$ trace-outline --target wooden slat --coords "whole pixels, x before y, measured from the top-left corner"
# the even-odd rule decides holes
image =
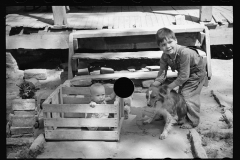
[[[212,9],[213,15],[213,17],[217,23],[226,24],[227,23],[227,19],[223,16],[222,15],[216,8],[214,8]]]
[[[205,52],[206,50],[207,56],[207,75],[209,78],[209,80],[212,75],[211,62],[211,57],[210,42],[210,36],[208,28],[205,26],[205,44],[203,45]]]
[[[98,60],[105,59],[143,59],[141,58],[150,59],[160,59],[162,55],[163,52],[161,51],[141,51],[137,52],[113,52],[95,53],[76,53],[71,57],[74,59],[100,59]]]
[[[229,44],[233,44],[233,28],[224,28],[220,29],[210,30],[210,45]]]
[[[94,107],[96,108],[89,107],[91,106],[88,104],[64,104],[60,105],[54,104],[43,104],[43,112],[53,112],[60,113],[58,112],[71,113],[117,113],[117,108],[112,104],[98,104]]]
[[[33,127],[33,126],[35,123],[35,115],[12,115],[10,116],[11,120],[11,126],[16,127]]]
[[[45,133],[45,137],[46,139],[59,140],[116,140],[118,139],[118,135],[117,131],[83,131],[75,129],[68,129],[64,130],[63,129],[59,130],[46,130]]]
[[[229,14],[228,14],[225,12],[220,12],[222,16],[226,18],[228,22],[228,23],[232,24],[233,22],[233,17]]]
[[[91,99],[90,97],[79,98],[75,97],[63,97],[63,104],[85,104],[90,103]]]
[[[53,48],[60,49],[64,49],[68,48],[68,39],[69,33],[49,33],[41,35],[39,34],[33,34],[35,33],[28,35],[24,35],[24,34],[20,36],[18,35],[10,36],[6,36],[6,49],[16,49],[20,48],[29,49],[38,49],[42,48],[47,49],[55,49]]]
[[[62,94],[75,94],[86,95],[90,95],[90,92],[89,87],[62,87]]]
[[[212,6],[201,6],[200,9],[200,17],[199,15],[200,21],[209,21],[207,22],[211,21],[212,15]]]
[[[44,119],[44,125],[47,126],[64,127],[118,127],[117,119],[115,118],[46,118],[48,119]]]
[[[225,6],[213,6],[213,8],[215,8],[220,11],[223,12],[225,12],[229,14],[233,14],[233,10],[229,10],[225,8],[223,7]]]
[[[101,80],[118,79],[122,77],[126,77],[132,79],[155,79],[157,77],[158,71],[151,71],[147,72],[120,72],[109,74],[92,75],[88,75],[78,76],[73,78],[74,80],[81,79],[88,79],[90,78],[100,80]],[[169,78],[172,77],[177,77],[177,72],[168,71],[167,77]]]
[[[73,36],[73,38],[81,38],[100,37],[113,37],[124,36],[143,35],[147,35],[154,34],[154,36],[159,28],[160,27],[153,27],[149,28],[145,28],[123,29],[105,30],[90,30],[92,31],[86,30],[82,30],[71,33]],[[192,32],[199,32],[203,31],[203,26],[199,25],[184,25],[180,26],[172,25],[168,27],[176,33],[180,33],[185,32],[187,33]]]

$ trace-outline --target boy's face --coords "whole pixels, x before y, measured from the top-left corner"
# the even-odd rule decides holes
[[[174,54],[176,52],[177,40],[175,40],[171,38],[167,39],[169,38],[165,39],[162,43],[161,41],[159,45],[161,51],[163,51],[165,53],[171,55],[169,54]]]
[[[92,100],[97,103],[102,103],[105,99],[105,89],[102,85],[101,87],[97,87],[93,89],[91,94],[92,96]]]

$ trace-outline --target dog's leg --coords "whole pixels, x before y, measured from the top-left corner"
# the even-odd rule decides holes
[[[161,114],[163,115],[165,122],[164,128],[162,133],[159,138],[162,140],[166,138],[167,137],[169,132],[172,127],[173,122],[173,118],[170,113],[166,110],[163,110]]]

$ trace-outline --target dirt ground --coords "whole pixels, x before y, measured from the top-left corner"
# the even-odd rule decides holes
[[[221,109],[214,99],[211,95],[211,90],[220,94],[223,98],[225,102],[231,106],[233,105],[233,59],[227,60],[211,59],[212,67],[212,78],[209,83],[209,86],[203,88],[201,96],[201,121],[199,125],[196,129],[200,134],[205,131],[209,131],[226,128],[227,126],[224,122],[218,121],[221,116]],[[222,139],[214,137],[207,137],[202,135],[202,139],[204,148],[209,158],[223,158],[227,157],[232,158],[233,156],[233,139],[231,138]],[[41,90],[52,92],[60,83],[61,85],[61,80],[59,79],[61,71],[49,70],[47,71],[50,76],[47,81],[42,81]],[[18,81],[7,81],[7,117],[11,111],[10,101],[16,97],[18,93],[17,88],[14,83],[19,82],[22,77],[18,76],[20,77]],[[124,128],[121,137],[122,141],[125,145],[123,146],[135,146],[142,140],[141,135],[137,141],[131,140],[131,136],[137,136],[129,133],[129,128]],[[139,150],[135,150],[139,153],[134,152],[133,151],[131,155],[127,156],[128,158],[132,157],[137,158],[147,158],[151,157],[154,158],[161,157],[158,152],[153,151],[155,148],[151,151],[151,146],[150,148],[149,153],[142,151],[140,154]],[[150,134],[143,135],[149,138],[146,142],[151,142],[150,137],[160,132],[155,130],[158,125],[153,125],[156,123],[161,123],[156,121],[154,124],[147,126]],[[184,151],[186,154],[180,157],[175,157],[176,158],[191,158],[192,156],[191,152],[187,149],[189,146],[187,139],[182,138],[182,145],[185,145],[186,150]],[[171,150],[179,150],[176,147],[168,145],[169,149],[163,148],[159,145],[154,146],[172,155]],[[188,131],[181,131],[181,129],[176,129],[170,136],[169,140],[174,141],[177,135]],[[116,155],[111,155],[112,158],[126,158],[126,152],[121,152]],[[71,150],[71,157],[77,157],[80,154]],[[58,149],[58,153],[64,153],[66,152]],[[54,157],[49,156],[44,158],[57,158],[60,156]],[[131,120],[129,120],[124,123],[128,123]],[[130,119],[135,117],[131,116],[130,115]],[[138,101],[136,97],[134,101]],[[159,144],[162,143],[159,139]],[[45,153],[43,151],[42,157]],[[141,95],[139,99],[142,99]],[[74,153],[78,154],[74,156]],[[134,156],[133,154],[138,154]],[[38,156],[41,158],[41,155]],[[174,158],[174,156],[170,157]]]

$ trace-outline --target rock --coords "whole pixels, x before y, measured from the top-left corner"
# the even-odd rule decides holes
[[[24,80],[29,83],[34,86],[36,87],[34,88],[40,88],[41,86],[40,82],[38,82],[40,81],[35,78],[32,78]]]
[[[85,79],[83,80],[71,80],[70,82],[72,86],[77,87],[87,87],[91,85],[92,83],[92,79]]]
[[[79,69],[77,70],[77,74],[75,74],[79,76],[82,75],[89,75],[89,73],[88,68],[82,68],[84,69]]]
[[[11,135],[16,135],[29,134],[33,134],[34,130],[33,127],[15,127],[11,126],[10,129]]]
[[[40,149],[43,148],[45,142],[46,142],[43,134],[40,134],[34,141],[30,147],[29,150],[29,154],[35,153],[36,152]]]
[[[39,80],[46,80],[47,78],[47,73],[46,69],[27,69],[29,70],[25,70],[24,73],[24,78],[26,79],[35,78]]]
[[[19,69],[16,61],[11,54],[12,53],[6,52],[6,67],[14,70],[14,71]]]
[[[150,85],[155,81],[153,80],[146,80],[142,81],[142,86],[147,88],[151,86]]]
[[[114,70],[111,68],[101,67],[100,72],[100,74],[107,74],[114,73]]]
[[[35,110],[36,106],[35,101],[35,99],[14,99],[12,102],[12,110],[26,110],[24,111],[31,110]]]

